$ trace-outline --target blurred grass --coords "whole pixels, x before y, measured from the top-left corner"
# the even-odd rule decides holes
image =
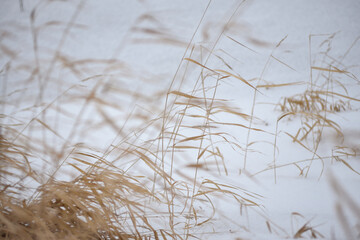
[[[297,166],[301,175],[307,176],[314,160],[324,162],[328,159],[336,159],[354,172],[358,173],[345,158],[357,155],[358,150],[345,146],[335,146],[331,156],[322,156],[318,151],[324,129],[329,129],[335,132],[341,139],[345,138],[340,125],[329,117],[353,109],[352,103],[360,101],[348,93],[346,86],[333,75],[341,75],[358,83],[356,76],[343,66],[341,59],[329,61],[329,47],[324,60],[312,63],[310,71],[322,72],[317,78],[310,77],[309,82],[270,83],[264,80],[264,74],[272,61],[295,70],[275,56],[286,37],[275,45],[259,79],[246,79],[227,60],[232,54],[225,51],[217,51],[220,39],[227,38],[240,47],[252,50],[231,36],[230,26],[235,25],[235,16],[242,3],[231,13],[213,42],[209,41],[210,47],[194,42],[194,36],[199,33],[208,8],[204,12],[191,39],[187,44],[165,30],[139,26],[147,19],[154,23],[157,17],[147,14],[139,16],[129,34],[144,34],[145,43],[149,45],[148,36],[156,43],[185,47],[185,51],[168,88],[155,76],[147,76],[122,60],[116,59],[116,54],[110,59],[77,59],[63,52],[63,47],[70,37],[73,29],[84,27],[75,23],[84,3],[79,3],[68,22],[52,21],[37,25],[40,5],[31,12],[29,21],[31,26],[33,59],[19,59],[13,49],[17,44],[7,43],[8,39],[18,41],[8,30],[2,30],[1,46],[2,110],[1,120],[0,211],[0,236],[4,239],[181,239],[196,238],[197,231],[218,218],[218,200],[231,201],[243,208],[251,207],[261,209],[261,196],[247,189],[221,181],[221,176],[231,176],[227,149],[244,157],[243,166],[239,172],[247,173],[246,163],[255,142],[250,142],[252,134],[257,133],[273,137],[273,158],[263,171],[273,170],[276,183],[276,169],[288,166]],[[308,86],[304,92],[282,98],[276,106],[279,110],[274,133],[266,125],[257,124],[263,120],[255,115],[258,95],[275,88],[290,87],[298,84]],[[278,140],[280,133],[286,133],[289,139],[312,154],[312,158],[284,164],[277,164]],[[252,99],[252,103],[244,103],[250,109],[250,113],[243,112],[236,103],[220,97],[217,91],[230,81],[237,81],[242,87],[250,90],[247,99]],[[53,25],[63,27],[56,47],[52,49],[39,45],[41,33],[46,33],[46,28]],[[295,135],[280,127],[285,118],[301,119]],[[323,236],[306,222],[292,237],[302,237],[305,231],[316,237]],[[234,133],[234,129],[244,129],[245,145]],[[131,81],[138,81],[140,87],[135,88]],[[270,220],[264,219],[271,233]],[[139,44],[141,37],[136,36],[134,43]],[[218,60],[214,65],[213,58]]]

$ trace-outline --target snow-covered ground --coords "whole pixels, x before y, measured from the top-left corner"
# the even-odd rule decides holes
[[[155,114],[165,104],[157,105],[156,93],[170,89],[201,97],[201,86],[195,87],[201,69],[199,63],[211,69],[220,69],[236,75],[219,81],[210,77],[205,83],[205,88],[217,86],[216,99],[227,99],[233,110],[255,117],[252,121],[233,114],[221,113],[213,117],[214,121],[241,124],[264,130],[249,132],[247,128],[231,125],[218,126],[221,131],[230,132],[242,149],[235,151],[224,142],[218,144],[225,159],[218,168],[210,163],[210,170],[199,171],[198,180],[211,179],[247,190],[263,196],[256,200],[261,206],[242,209],[238,204],[220,198],[216,207],[218,212],[213,221],[198,228],[194,234],[201,239],[266,239],[295,238],[298,231],[304,226],[302,237],[310,238],[312,234],[330,239],[360,238],[360,203],[359,184],[360,161],[358,156],[344,156],[344,152],[359,154],[360,146],[359,110],[360,88],[359,84],[360,70],[359,62],[360,50],[360,1],[297,0],[201,1],[97,0],[77,1],[3,0],[0,7],[1,80],[2,112],[25,122],[40,113],[53,100],[58,108],[42,118],[53,124],[59,136],[46,137],[54,145],[61,143],[61,138],[70,139],[72,143],[82,142],[101,151],[114,142],[117,135],[115,128],[120,127],[134,108],[140,113],[151,112]],[[319,94],[325,101],[326,110],[340,103],[340,111],[322,111],[316,120],[288,109],[281,111],[279,103],[296,94],[303,94],[309,89],[336,94]],[[105,98],[117,107],[103,109],[119,126],[103,128],[98,124],[105,116],[95,116],[93,108],[87,108],[78,120],[63,115],[81,111],[83,102],[75,97],[91,91],[100,82]],[[300,142],[292,141],[289,134],[295,136],[299,129],[308,130],[318,119],[331,119],[332,127],[324,126],[330,122],[320,122],[314,129],[322,130],[321,143],[317,146],[312,140],[317,137],[315,130]],[[189,152],[187,157],[176,162],[174,175],[194,177],[193,169],[185,167],[196,163],[196,154]],[[26,81],[34,64],[41,66],[37,81]],[[106,87],[113,89],[120,88],[129,90],[123,95],[107,95]],[[133,102],[137,92],[150,97],[147,101]],[[56,98],[71,87],[70,99]],[[76,68],[59,67],[60,54],[64,66],[73,64]],[[258,89],[258,91],[241,81],[239,75]],[[136,121],[127,124],[129,131],[137,126]],[[96,75],[106,75],[105,81],[97,81]],[[153,137],[150,132],[142,136],[143,140]],[[76,134],[71,134],[71,125],[77,126]],[[14,123],[12,119],[4,119],[3,124]],[[213,93],[210,88],[207,97],[211,98]],[[46,84],[42,79],[54,79]],[[303,135],[305,131],[299,131],[299,140]],[[89,126],[100,130],[88,131]],[[187,76],[182,86],[182,76]],[[336,128],[344,134],[342,138]],[[185,130],[183,134],[194,134]],[[188,118],[185,123],[193,124]]]

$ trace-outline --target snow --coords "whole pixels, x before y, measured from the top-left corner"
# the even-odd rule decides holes
[[[256,79],[250,82],[252,85],[292,83],[303,82],[303,84],[268,89],[262,88],[256,94],[254,113],[255,118],[253,128],[263,128],[265,132],[251,132],[249,142],[255,142],[247,154],[247,167],[243,170],[244,152],[235,152],[224,144],[222,148],[229,173],[226,177],[222,168],[220,176],[210,176],[221,181],[265,196],[259,200],[263,208],[251,208],[241,215],[239,206],[219,200],[219,214],[213,223],[197,230],[197,235],[202,239],[268,239],[291,238],[306,222],[326,238],[345,239],[349,237],[342,226],[336,211],[336,204],[341,204],[351,225],[353,237],[359,237],[360,219],[330,184],[330,179],[335,178],[356,203],[360,205],[359,176],[344,164],[331,158],[337,146],[349,146],[359,151],[360,137],[358,103],[353,101],[353,108],[336,114],[330,114],[329,118],[339,124],[345,136],[342,142],[333,129],[325,128],[318,154],[324,158],[324,168],[321,160],[313,160],[307,177],[301,176],[301,171],[292,164],[276,169],[276,185],[273,169],[249,177],[273,164],[276,123],[282,114],[275,105],[285,97],[304,92],[311,76],[320,86],[323,80],[321,74],[330,75],[343,83],[353,98],[360,98],[359,80],[340,74],[310,70],[310,66],[327,68],[327,64],[346,69],[359,79],[360,42],[355,42],[360,35],[360,1],[296,0],[292,1],[280,0],[226,1],[214,0],[210,4],[203,21],[193,40],[197,50],[191,56],[188,50],[185,55],[204,64],[207,53],[199,51],[201,45],[210,49],[214,46],[214,52],[229,62],[235,72],[246,79]],[[0,9],[0,33],[9,32],[15,36],[2,36],[0,43],[15,52],[15,56],[4,56],[0,58],[0,70],[10,61],[13,70],[5,85],[3,73],[1,92],[10,93],[18,89],[23,93],[23,101],[16,103],[12,102],[20,96],[15,94],[8,98],[3,112],[24,120],[30,115],[39,113],[41,106],[29,113],[15,110],[33,105],[38,87],[37,83],[29,83],[25,86],[18,85],[26,75],[20,65],[34,59],[30,20],[32,10],[36,8],[36,27],[53,20],[62,22],[39,29],[38,42],[42,75],[51,67],[51,49],[57,49],[72,60],[91,59],[117,60],[121,70],[110,73],[116,78],[115,84],[122,84],[135,92],[144,92],[150,96],[156,91],[166,91],[183,57],[186,48],[207,6],[207,1],[163,1],[117,1],[113,0],[61,1],[54,2],[29,0],[18,1],[3,0]],[[303,119],[286,116],[278,122],[276,161],[276,166],[313,158],[314,154],[293,142],[286,133],[296,134]],[[87,68],[78,76],[66,71],[52,72],[51,77],[59,79],[70,78],[60,83],[49,83],[43,100],[48,102],[69,87],[76,84],[75,92],[91,88],[96,82],[84,83],[77,81],[96,74],[108,73],[105,66],[95,64],[93,68]],[[231,100],[232,104],[244,113],[251,114],[254,90],[240,81],[229,78],[221,81],[216,97]],[[108,129],[92,134],[81,128],[73,141],[89,142],[100,149],[106,148],[116,136],[114,130]],[[183,85],[183,92],[190,92],[200,70],[196,64],[190,63],[188,76],[190,80]],[[246,146],[247,129],[228,127],[242,146]],[[129,93],[127,101],[110,115],[118,117],[135,106]],[[211,57],[205,66],[217,69],[226,69],[226,65],[217,58]],[[248,123],[237,117],[220,114],[217,118],[227,122]],[[358,156],[345,159],[356,171],[360,172],[360,162]],[[224,36],[216,41],[224,26],[234,12],[233,23]],[[60,40],[72,16],[75,22],[64,42]],[[194,162],[178,162],[179,171],[188,176],[194,175],[183,167]],[[72,112],[80,111],[82,103],[75,101],[67,105]],[[93,121],[94,126],[101,120],[92,115],[93,109],[87,109],[88,121]],[[159,30],[160,34],[152,34],[137,30],[143,28]],[[59,127],[61,136],[68,136],[70,129]],[[158,39],[162,37],[179,41],[164,44]],[[68,123],[59,120],[61,126],[70,126],[76,121],[67,119]],[[199,179],[209,178],[207,171],[200,171]],[[345,91],[334,83],[336,92],[346,95]],[[329,58],[340,59],[344,56],[342,63],[334,62]],[[210,79],[207,86],[214,86],[216,80]],[[236,224],[225,220],[221,216],[235,220]],[[266,225],[266,219],[270,221],[271,234]],[[307,162],[298,164],[305,171]],[[181,78],[177,76],[175,86],[179,86]],[[242,46],[229,38],[230,37],[246,46]],[[20,1],[25,9],[20,10]],[[280,46],[275,46],[284,38]],[[350,53],[344,55],[351,48]]]

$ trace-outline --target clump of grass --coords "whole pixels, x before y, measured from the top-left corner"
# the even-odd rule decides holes
[[[318,91],[306,91],[302,94],[297,94],[291,97],[284,97],[283,102],[279,105],[281,112],[298,112],[298,113],[302,112],[306,113],[317,112],[325,112],[323,111],[332,112],[339,112],[344,111],[351,110],[351,106],[349,101],[345,101],[341,99],[336,100],[334,103],[328,102],[324,96],[328,95],[332,95],[332,93],[323,91],[324,92]]]
[[[326,129],[332,130],[337,134],[337,138],[342,142],[344,141],[344,135],[341,126],[333,120],[331,118],[341,112],[352,111],[352,103],[356,103],[360,101],[358,98],[351,97],[345,85],[339,79],[344,76],[353,81],[358,82],[356,76],[346,69],[342,62],[346,56],[354,46],[358,39],[354,42],[339,61],[335,60],[330,56],[331,46],[331,42],[335,35],[334,33],[319,45],[327,45],[326,51],[321,53],[324,55],[321,64],[325,64],[325,67],[316,66],[316,62],[311,62],[311,39],[318,36],[311,34],[309,38],[310,58],[311,65],[310,74],[310,78],[307,84],[307,89],[302,93],[296,94],[292,96],[282,98],[281,102],[277,104],[278,109],[283,113],[277,120],[275,133],[274,156],[273,166],[269,168],[273,168],[276,182],[276,171],[275,156],[279,122],[285,118],[296,118],[300,120],[300,125],[295,133],[285,132],[292,140],[303,148],[312,153],[312,158],[303,161],[309,163],[304,167],[299,167],[298,163],[291,163],[300,169],[300,175],[308,176],[310,170],[314,159],[321,160],[323,166],[320,175],[322,175],[324,168],[324,159],[333,158],[328,156],[324,157],[317,152],[323,139],[323,134]],[[344,161],[344,164],[351,170],[357,173],[348,163]],[[321,72],[315,77],[313,77],[313,71]],[[333,89],[341,89],[343,92],[337,92]],[[334,150],[340,146],[334,146]],[[278,167],[282,167],[289,164],[286,164]]]
[[[110,176],[105,179],[106,173],[104,173],[99,180],[100,175],[86,177],[69,182],[52,182],[40,187],[37,193],[42,194],[28,204],[24,199],[20,203],[18,199],[8,199],[5,194],[1,199],[1,218],[2,220],[1,233],[2,238],[7,239],[117,239],[126,239],[139,237],[143,237],[134,231],[130,231],[116,221],[120,221],[122,217],[115,217],[117,206],[126,196],[122,191],[125,184],[119,184],[119,179],[111,179],[120,176]],[[132,215],[131,207],[138,208],[138,204],[134,201],[126,200],[121,205],[125,205],[129,207],[127,214]],[[101,186],[105,181],[107,185],[112,183],[111,187],[107,186]],[[137,186],[140,193],[141,186]]]

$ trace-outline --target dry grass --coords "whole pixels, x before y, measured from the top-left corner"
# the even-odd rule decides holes
[[[219,41],[224,37],[249,50],[254,51],[231,36],[230,26],[235,23],[235,16],[242,3],[234,10],[209,48],[193,42],[207,12],[206,8],[190,41],[186,42],[162,29],[140,26],[147,21],[158,24],[156,17],[149,14],[141,15],[126,37],[138,45],[143,39],[135,34],[144,34],[156,43],[187,47],[167,90],[157,88],[156,76],[146,76],[117,58],[116,50],[112,59],[73,59],[62,51],[74,28],[83,28],[75,23],[84,6],[81,1],[68,22],[48,22],[38,26],[37,17],[46,6],[40,5],[32,11],[30,20],[34,60],[19,59],[11,44],[5,45],[7,39],[17,41],[16,37],[2,29],[1,60],[8,62],[2,66],[2,96],[0,172],[0,238],[5,239],[181,239],[196,238],[198,229],[214,221],[218,213],[217,200],[231,201],[242,208],[261,208],[261,196],[241,187],[221,182],[218,176],[229,175],[224,148],[244,155],[244,163],[242,171],[246,172],[246,162],[251,151],[250,134],[257,133],[274,136],[274,152],[271,166],[263,171],[273,170],[276,183],[276,169],[291,165],[298,166],[302,175],[307,176],[313,160],[323,161],[328,158],[317,154],[324,129],[331,129],[344,139],[340,125],[331,119],[330,115],[353,109],[351,103],[360,101],[348,93],[345,85],[333,78],[333,74],[344,75],[357,82],[356,76],[342,66],[341,60],[324,66],[311,66],[311,70],[323,73],[316,81],[311,78],[306,92],[283,98],[278,105],[280,110],[274,134],[255,124],[260,120],[254,113],[260,91],[281,87],[290,87],[299,83],[264,83],[264,73],[272,60],[292,68],[276,57],[276,51],[287,38],[282,39],[274,48],[257,82],[245,79],[224,59],[232,54],[224,52],[224,56],[216,52]],[[313,154],[312,158],[281,165],[276,162],[277,142],[280,132],[285,132],[293,141]],[[253,99],[250,113],[245,113],[229,100],[218,97],[219,86],[228,81],[236,81],[253,92],[248,99]],[[58,44],[48,57],[39,42],[42,31],[51,25],[62,26]],[[336,146],[331,158],[340,161],[353,171],[359,173],[344,158],[357,154],[345,146]],[[295,134],[281,130],[280,123],[287,118],[300,118],[302,123]],[[300,238],[309,233],[312,238],[323,236],[307,222],[294,233],[293,238]],[[233,129],[246,130],[246,144],[242,144],[233,133]],[[133,80],[141,81],[144,88],[152,91],[135,90],[127,83]],[[216,57],[223,65],[213,66],[210,59]],[[344,92],[336,92],[332,89],[337,84]],[[12,85],[11,77],[19,87]],[[270,233],[272,228],[266,219]],[[228,117],[236,120],[227,122]],[[299,166],[306,162],[306,167]],[[50,5],[55,3],[43,2]]]

